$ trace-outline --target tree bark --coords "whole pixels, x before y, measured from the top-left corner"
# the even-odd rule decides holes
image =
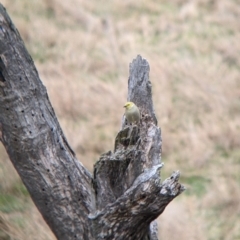
[[[182,192],[184,188],[178,181],[180,175],[178,171],[174,173],[161,184],[160,180],[161,158],[161,132],[154,113],[152,100],[151,85],[149,78],[149,63],[139,56],[130,64],[130,76],[128,82],[128,100],[135,102],[139,106],[141,113],[141,122],[136,126],[127,125],[124,116],[122,120],[122,128],[116,137],[114,151],[103,154],[95,165],[93,177],[76,158],[63,133],[48,98],[47,92],[40,79],[32,59],[28,53],[18,32],[0,3],[0,139],[5,147],[11,161],[29,192],[36,206],[55,235],[59,240],[78,239],[157,239],[157,232],[156,223],[152,222],[163,212],[168,203]]]

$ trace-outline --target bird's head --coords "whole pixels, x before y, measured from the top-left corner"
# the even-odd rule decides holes
[[[125,109],[127,110],[132,108],[135,104],[132,102],[127,102],[124,106]]]

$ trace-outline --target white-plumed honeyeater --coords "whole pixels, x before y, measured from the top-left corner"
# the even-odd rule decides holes
[[[140,120],[140,112],[137,106],[132,102],[128,102],[124,105],[125,111],[125,115],[128,122],[129,123],[133,123],[137,124]]]

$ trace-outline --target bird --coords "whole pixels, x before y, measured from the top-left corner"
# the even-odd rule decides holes
[[[140,120],[140,112],[137,106],[132,102],[126,102],[124,106],[125,110],[125,116],[129,124],[133,123],[137,124]]]

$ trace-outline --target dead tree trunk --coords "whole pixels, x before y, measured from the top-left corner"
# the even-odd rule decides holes
[[[149,81],[149,63],[139,56],[130,64],[130,76],[128,82],[128,99],[136,103],[141,111],[141,122],[136,126],[127,126],[123,117],[122,128],[116,138],[114,151],[103,154],[95,165],[93,177],[76,158],[68,144],[49,101],[46,89],[40,80],[32,59],[29,55],[19,34],[2,5],[0,5],[0,138],[13,164],[43,217],[58,239],[66,240],[79,239],[157,239],[157,230],[156,225],[153,221],[162,213],[169,202],[183,191],[184,187],[178,182],[180,172],[175,172],[167,179],[160,183],[160,170],[163,165],[160,160],[161,150],[161,133],[154,113],[152,100],[151,85]]]

